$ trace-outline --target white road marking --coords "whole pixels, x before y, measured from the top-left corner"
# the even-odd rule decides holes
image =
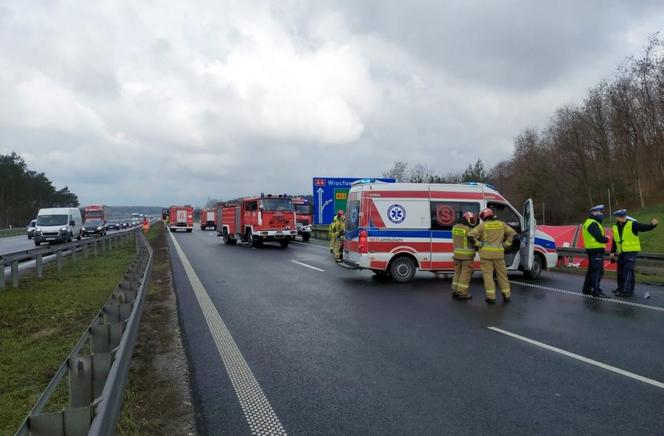
[[[594,299],[612,303],[652,310],[664,312],[664,307],[643,304],[616,298],[607,298],[595,297],[577,292],[556,288],[539,285],[525,282],[510,280],[511,283],[524,286],[566,294],[586,298]]]
[[[286,435],[286,432],[242,354],[204,287],[174,236],[169,232],[174,245],[204,316],[206,322],[233,386],[252,434],[257,435]]]
[[[293,259],[291,260],[290,261],[294,263],[308,268],[322,272],[325,272],[325,270],[309,265]]]
[[[540,347],[566,356],[598,367],[654,386],[660,388],[664,389],[664,383],[629,372],[621,369],[571,352],[519,335],[496,327],[491,326],[487,328],[493,331]]]

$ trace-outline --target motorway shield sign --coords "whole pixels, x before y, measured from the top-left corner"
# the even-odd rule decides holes
[[[340,209],[345,211],[347,198],[352,182],[364,179],[362,178],[343,178],[313,177],[313,200],[314,224],[331,224],[336,212]],[[389,178],[378,178],[372,180],[395,183],[395,179]]]

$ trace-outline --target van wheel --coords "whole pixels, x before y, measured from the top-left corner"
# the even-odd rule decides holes
[[[401,256],[394,259],[390,264],[389,268],[389,272],[392,277],[396,282],[401,283],[405,283],[411,281],[415,274],[416,270],[416,266],[414,261],[409,257],[405,256]]]
[[[541,258],[537,253],[534,257],[532,270],[528,271],[524,271],[524,275],[527,279],[534,280],[538,279],[540,277],[543,267],[542,263]]]
[[[41,242],[36,240],[35,238],[34,242],[35,246],[38,246],[36,247],[40,246]]]
[[[77,239],[79,241],[83,240],[82,239],[82,232],[79,232]]]

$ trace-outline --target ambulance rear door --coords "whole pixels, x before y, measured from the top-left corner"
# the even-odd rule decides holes
[[[532,199],[528,199],[524,204],[523,213],[523,230],[520,236],[520,263],[522,268],[526,271],[530,271],[533,267],[536,226]]]

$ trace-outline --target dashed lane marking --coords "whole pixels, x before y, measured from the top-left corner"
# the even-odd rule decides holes
[[[595,366],[651,385],[660,388],[664,389],[664,383],[636,374],[624,370],[583,356],[552,346],[523,336],[495,327],[491,326],[487,329],[540,347]]]
[[[289,260],[294,263],[311,269],[322,272],[324,272],[326,271],[320,268],[310,265],[306,264],[302,262],[292,259],[293,260]]]
[[[657,311],[664,312],[664,307],[643,304],[621,299],[613,298],[609,298],[595,297],[581,293],[557,288],[523,282],[510,280],[510,283],[528,287],[556,292],[569,295],[597,300],[618,304],[652,310]]]
[[[234,389],[252,434],[257,435],[283,435],[287,434],[258,382],[209,296],[182,249],[173,235],[169,232],[172,241],[202,311],[207,324]]]

